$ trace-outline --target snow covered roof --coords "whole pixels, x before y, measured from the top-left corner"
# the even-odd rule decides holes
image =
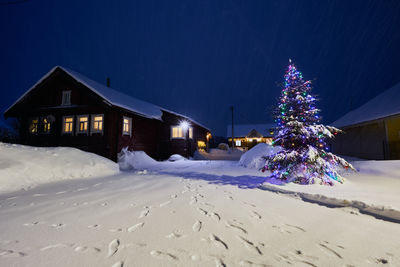
[[[380,94],[355,110],[349,112],[339,119],[332,123],[332,126],[339,127],[343,127],[362,123],[398,114],[400,114],[400,83],[396,84],[396,85]]]
[[[275,124],[238,124],[234,125],[234,133],[235,137],[244,137],[248,136],[251,132],[253,130],[254,130],[261,134],[262,136],[267,137],[272,137],[270,130],[276,126]],[[232,135],[232,125],[228,125],[227,128],[227,137],[231,137]]]
[[[78,82],[82,84],[104,99],[111,104],[125,109],[138,114],[144,117],[154,119],[161,120],[164,111],[183,117],[208,130],[209,129],[200,124],[196,122],[192,119],[188,117],[174,112],[135,98],[117,91],[111,88],[94,81],[79,73],[70,69],[63,67],[59,66],[55,66],[13,104],[5,111],[5,113],[13,106],[21,100],[32,90],[45,79],[49,76],[58,68],[65,72]]]

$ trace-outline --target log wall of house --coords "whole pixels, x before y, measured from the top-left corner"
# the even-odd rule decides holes
[[[388,146],[386,140],[386,133],[384,121],[381,120],[376,122],[352,127],[344,128],[344,134],[338,134],[335,139],[331,141],[332,147],[332,152],[339,155],[343,155],[366,159],[388,159],[389,155],[388,150]]]
[[[400,159],[400,116],[396,116],[396,117],[389,118],[386,120],[387,128],[388,141],[389,153],[389,158],[392,159]]]

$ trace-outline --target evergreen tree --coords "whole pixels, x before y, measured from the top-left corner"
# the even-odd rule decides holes
[[[296,68],[293,63],[289,59],[289,65],[285,75],[284,87],[280,98],[280,102],[274,114],[277,125],[273,142],[273,146],[279,146],[283,149],[275,154],[266,157],[266,165],[262,170],[270,170],[272,178],[280,179],[286,182],[294,182],[304,184],[319,183],[333,185],[333,181],[343,182],[343,178],[338,174],[338,167],[355,170],[352,165],[343,159],[329,152],[325,139],[332,138],[341,131],[335,127],[318,124],[321,119],[319,115],[320,110],[315,105],[316,99],[311,93],[311,81],[304,81],[301,73]]]

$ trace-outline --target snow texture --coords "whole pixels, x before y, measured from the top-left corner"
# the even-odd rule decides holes
[[[333,126],[341,128],[342,127],[358,124],[390,116],[400,114],[400,82],[398,84],[380,94],[363,105],[356,109],[344,115],[344,116],[332,123]]]
[[[2,143],[0,141],[0,192],[13,191],[13,190],[28,189],[44,183],[55,182],[60,180],[64,180],[84,178],[91,178],[112,175],[118,173],[118,168],[117,164],[107,159],[92,153],[84,152],[74,148],[57,147],[53,148],[42,148],[19,145]]]
[[[53,182],[44,179],[42,185],[29,189],[0,194],[0,261],[3,266],[144,266],[375,266],[386,263],[390,266],[400,266],[399,224],[389,218],[399,210],[400,161],[357,161],[353,163],[360,171],[350,176],[345,184],[336,187],[288,185],[278,188],[287,190],[294,187],[315,192],[293,195],[281,194],[259,189],[260,184],[265,181],[265,174],[255,169],[240,167],[236,161],[150,161],[144,153],[128,153],[136,164],[150,168],[147,174],[136,172],[120,172],[104,177]],[[56,166],[51,158],[54,151],[65,152],[71,149],[47,148],[38,149],[21,146],[9,146],[6,150],[2,144],[0,152],[0,166],[2,183],[10,183],[12,179],[3,179],[5,170],[12,167],[14,171],[26,169],[37,171],[31,164],[32,159],[50,171]],[[74,149],[68,157],[72,165],[62,164],[67,179],[74,165],[79,169],[90,158],[95,166],[101,166],[105,160],[100,157],[91,158],[91,154]],[[333,202],[334,209],[309,203],[323,201],[328,198],[337,198]],[[14,178],[20,182],[30,176],[31,172],[16,172]],[[373,205],[388,213],[378,220]],[[42,176],[47,176],[46,171],[41,170]],[[13,165],[6,160],[15,160]]]

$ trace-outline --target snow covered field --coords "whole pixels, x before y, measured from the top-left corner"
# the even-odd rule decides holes
[[[32,161],[23,158],[22,154],[32,159],[32,148],[19,146],[7,147],[3,143],[0,150],[0,182],[3,186],[10,181],[9,174],[19,181],[30,181],[31,177],[43,172],[44,181],[33,180],[32,186],[20,185],[26,190],[15,190],[17,182],[0,196],[0,266],[224,266],[400,266],[400,225],[363,214],[353,207],[331,208],[303,201],[297,197],[258,189],[259,185],[265,181],[265,175],[254,169],[245,168],[233,161],[194,161],[156,162],[144,159],[144,155],[130,155],[137,158],[135,166],[140,171],[116,172],[117,165],[100,157],[73,149],[75,156],[71,157],[60,148],[48,149],[37,149],[43,154],[33,160],[36,165],[46,165],[46,171],[31,167]],[[363,161],[355,165],[361,172],[348,176],[345,184],[334,187],[310,187],[311,193],[328,194],[334,190],[333,197],[343,188],[347,200],[352,193],[356,197],[362,196],[361,191],[365,190],[383,198],[371,197],[379,203],[398,208],[398,198],[393,196],[385,200],[383,195],[399,192],[397,168],[399,161],[387,162]],[[93,165],[108,170],[107,176],[97,177],[101,172],[94,170],[82,172],[77,171]],[[71,165],[63,169],[64,164],[49,163],[51,153],[56,151],[59,162],[69,161]],[[52,169],[65,171],[68,175],[49,175],[56,172]],[[47,183],[52,176],[59,182]],[[355,194],[353,189],[359,186],[360,194]],[[74,172],[70,166],[78,166]],[[20,155],[16,159],[10,155]]]

